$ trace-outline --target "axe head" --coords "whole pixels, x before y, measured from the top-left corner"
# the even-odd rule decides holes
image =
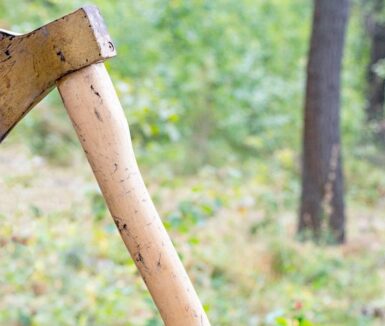
[[[52,90],[57,80],[70,73],[97,62],[103,61],[116,55],[115,48],[108,33],[102,18],[97,8],[93,6],[86,6],[72,13],[45,25],[27,34],[19,35],[6,31],[0,30],[0,143],[21,118]]]

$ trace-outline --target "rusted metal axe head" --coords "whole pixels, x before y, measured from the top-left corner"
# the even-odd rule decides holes
[[[51,91],[57,80],[69,73],[116,55],[115,48],[108,33],[102,18],[97,8],[93,6],[87,6],[24,35],[17,35],[10,32],[0,30],[0,143],[21,118]]]

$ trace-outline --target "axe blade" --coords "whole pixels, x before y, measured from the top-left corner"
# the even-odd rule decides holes
[[[0,142],[4,139],[13,127],[39,102],[52,90],[56,81],[67,74],[116,55],[115,49],[98,9],[93,6],[86,6],[72,13],[45,25],[27,34],[20,35],[0,29]]]

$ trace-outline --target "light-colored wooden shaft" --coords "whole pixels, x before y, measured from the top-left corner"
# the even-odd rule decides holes
[[[133,150],[128,126],[124,113],[109,76],[103,63],[98,63],[82,69],[67,76],[58,81],[57,85],[65,106],[71,119],[108,206],[109,210],[119,230],[124,242],[135,262],[159,310],[165,324],[171,326],[210,325],[206,315],[190,280],[178,256],[154,206],[144,183],[137,165]]]

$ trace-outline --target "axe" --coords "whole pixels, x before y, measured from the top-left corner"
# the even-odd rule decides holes
[[[210,325],[201,303],[153,204],[137,165],[132,146],[128,125],[120,103],[103,61],[116,55],[115,48],[97,8],[93,6],[87,6],[41,27],[27,34],[19,35],[0,30],[0,143],[10,131],[53,87],[57,86],[65,107],[74,127],[113,218],[123,240],[151,294],[165,324],[171,326]]]

